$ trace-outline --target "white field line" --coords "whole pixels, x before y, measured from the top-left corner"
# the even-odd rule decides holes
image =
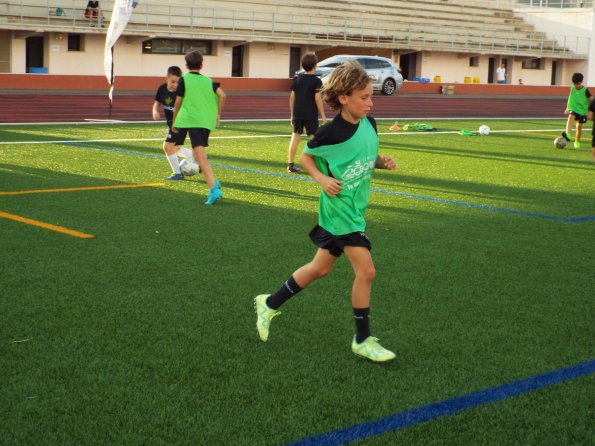
[[[130,121],[116,120],[87,119],[83,121],[47,122],[26,122],[18,123],[14,122],[8,123],[0,123],[0,126],[24,126],[47,125],[89,125],[112,124],[146,124],[165,123],[165,121],[143,120],[132,120]],[[449,121],[453,120],[476,121],[480,120],[484,121],[515,120],[552,120],[557,118],[547,117],[524,117],[520,118],[492,117],[444,117],[440,118],[434,117],[429,117],[407,118],[402,117],[388,118],[377,118],[377,121],[393,121],[397,120],[408,121]],[[290,118],[257,118],[255,119],[229,119],[221,120],[221,123],[230,122],[287,122]]]
[[[109,142],[130,142],[153,141],[162,141],[164,138],[131,138],[127,139],[107,139],[85,140],[58,140],[36,141],[0,141],[0,145],[44,144],[88,143]],[[387,136],[385,135],[396,136],[412,136],[446,134],[458,134],[458,131],[440,131],[418,132],[410,132],[396,131],[394,132],[379,132],[378,135]],[[278,138],[288,138],[292,134],[276,134],[274,135],[252,135],[220,136],[213,136],[208,139],[255,139]],[[515,133],[538,132],[560,132],[564,129],[524,129],[522,130],[491,130],[490,133]],[[584,133],[590,131],[590,129],[584,129]]]

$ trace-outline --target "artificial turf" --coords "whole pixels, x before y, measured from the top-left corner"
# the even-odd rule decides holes
[[[198,176],[182,182],[135,188],[10,195],[0,195],[0,211],[88,233],[95,237],[83,240],[0,217],[0,377],[0,443],[15,445],[48,444],[96,444],[281,445],[595,358],[595,249],[595,168],[585,136],[584,149],[556,150],[552,141],[564,122],[535,120],[487,121],[493,132],[487,137],[434,133],[389,133],[390,121],[379,121],[381,152],[393,156],[400,166],[396,172],[377,171],[367,218],[377,275],[372,294],[372,331],[398,358],[384,366],[357,359],[349,348],[354,329],[349,298],[353,271],[343,258],[330,276],[316,283],[283,307],[283,315],[273,321],[269,343],[257,342],[252,300],[256,294],[274,291],[294,270],[310,259],[315,251],[306,234],[317,221],[317,186],[304,176],[293,177],[284,173],[289,127],[286,122],[226,122],[213,137],[208,154],[225,193],[222,202],[205,207],[206,187]],[[0,191],[34,190],[160,182],[170,171],[160,149],[164,128],[155,124],[2,126],[0,152]],[[592,444],[595,439],[595,379],[592,375],[355,443],[368,445],[421,444]],[[426,121],[442,132],[478,128],[479,121]]]

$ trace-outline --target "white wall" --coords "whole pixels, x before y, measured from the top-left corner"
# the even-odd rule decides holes
[[[436,76],[440,76],[441,82],[452,83],[464,83],[466,77],[470,77],[472,82],[474,78],[479,78],[480,83],[487,83],[488,79],[489,55],[483,55],[479,56],[479,66],[475,67],[469,66],[469,55],[463,55],[460,58],[458,53],[447,53],[430,51],[426,51],[418,55],[418,73],[418,77],[430,78],[431,81]]]
[[[18,74],[26,74],[26,39],[17,39],[13,37],[11,44],[11,73]]]
[[[290,47],[288,44],[266,43],[255,42],[247,45],[247,50],[245,54],[245,64],[244,77],[259,78],[289,78],[289,57]]]

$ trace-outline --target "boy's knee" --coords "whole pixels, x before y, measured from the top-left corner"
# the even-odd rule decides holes
[[[326,266],[312,265],[312,269],[317,279],[318,279],[322,278],[326,276],[331,272],[332,268],[331,266]]]
[[[372,282],[375,278],[376,272],[375,267],[372,265],[367,267],[359,269],[356,273],[357,278],[368,282]]]

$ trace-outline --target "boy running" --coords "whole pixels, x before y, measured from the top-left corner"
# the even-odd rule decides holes
[[[574,148],[580,148],[581,146],[580,140],[582,135],[582,125],[587,122],[587,116],[591,94],[587,88],[583,84],[584,76],[580,73],[574,73],[572,77],[573,87],[571,87],[566,109],[564,114],[568,116],[566,128],[562,135],[567,141],[571,141],[569,135],[571,131],[574,121],[576,121],[576,136],[574,144]]]
[[[183,156],[195,163],[191,149],[179,147],[184,141],[178,142],[180,134],[172,132],[172,128],[174,104],[176,99],[176,92],[179,80],[182,75],[181,69],[176,66],[170,66],[167,71],[166,83],[162,84],[158,89],[156,93],[152,109],[152,116],[154,121],[161,120],[159,109],[162,105],[164,114],[168,127],[168,133],[163,144],[163,149],[173,172],[166,180],[183,180],[184,177],[180,170],[180,165],[178,156]]]
[[[310,233],[310,238],[318,248],[313,260],[295,271],[291,277],[272,295],[262,294],[255,298],[258,335],[263,342],[268,340],[271,319],[280,314],[279,307],[296,294],[316,280],[328,274],[340,255],[344,252],[356,273],[351,297],[356,330],[351,346],[353,353],[376,362],[389,361],[396,355],[380,345],[377,338],[371,336],[369,322],[371,284],[376,274],[370,251],[372,246],[365,233],[366,223],[363,217],[367,207],[374,168],[394,170],[397,166],[391,157],[378,155],[378,139],[375,120],[367,115],[372,107],[372,81],[362,66],[354,61],[348,61],[336,68],[321,93],[324,101],[340,112],[331,123],[320,128],[313,139],[309,141],[300,159],[305,169],[321,187],[319,207],[319,223]]]
[[[290,102],[290,120],[293,130],[288,153],[288,165],[287,169],[288,173],[300,173],[303,171],[294,165],[297,148],[305,127],[308,136],[312,138],[318,128],[318,117],[320,113],[324,125],[326,122],[326,118],[320,94],[320,90],[322,87],[322,82],[316,74],[316,67],[318,60],[315,54],[308,53],[303,56],[301,63],[305,72],[295,77],[292,83],[289,104]]]
[[[192,51],[185,56],[186,64],[189,72],[179,80],[173,118],[174,125],[172,129],[174,133],[179,133],[178,143],[183,143],[187,134],[189,134],[195,159],[197,160],[204,178],[209,188],[206,204],[211,205],[222,198],[221,185],[215,178],[207,157],[206,149],[210,133],[219,123],[226,96],[219,84],[214,82],[208,77],[199,73],[203,66],[203,55],[198,51]]]
[[[593,121],[594,121],[592,133],[592,159],[595,163],[595,101],[591,101],[589,105],[588,117]]]

